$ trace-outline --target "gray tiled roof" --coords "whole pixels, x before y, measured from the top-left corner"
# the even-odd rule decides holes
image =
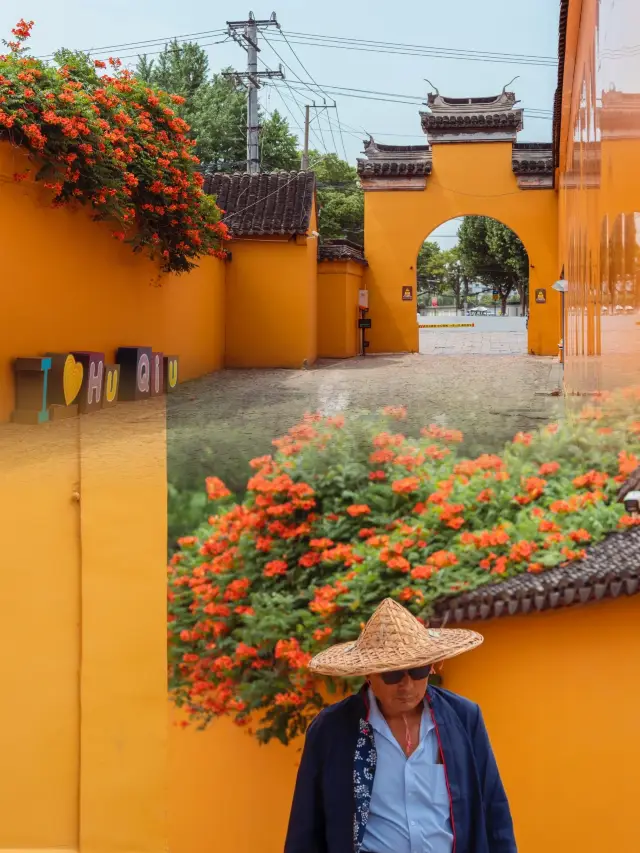
[[[364,251],[362,247],[347,240],[337,239],[322,243],[319,247],[318,256],[318,261],[345,261],[349,260],[354,261],[363,265],[368,265],[364,255]]]
[[[512,161],[513,172],[516,174],[538,174],[553,175],[554,170],[553,159],[553,146],[549,143],[517,143],[513,144]]]
[[[208,172],[205,177],[204,191],[217,197],[218,206],[225,211],[224,219],[233,236],[290,235],[304,234],[308,232],[316,185],[315,173],[309,171],[263,173],[254,175]]]
[[[360,159],[357,162],[357,171],[359,176],[366,177],[374,176],[382,177],[425,176],[431,174],[432,168],[432,161],[427,159],[420,161],[412,160],[408,161],[402,160],[402,149],[398,147],[398,160],[375,160],[371,161]]]
[[[508,128],[519,131],[522,127],[523,110],[515,110],[508,112],[484,113],[486,112],[458,114],[454,113],[446,114],[420,112],[423,131],[427,132],[435,130],[462,129]]]
[[[627,595],[640,593],[640,529],[633,528],[627,531],[613,533],[603,541],[589,548],[584,559],[537,574],[523,574],[499,583],[489,584],[469,592],[442,599],[435,605],[436,621],[459,622],[483,620],[503,616],[526,614]]]

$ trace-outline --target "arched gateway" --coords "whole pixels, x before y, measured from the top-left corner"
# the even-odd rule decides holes
[[[416,316],[416,256],[423,241],[435,228],[448,220],[467,215],[492,216],[513,230],[524,244],[530,262],[528,352],[537,355],[556,355],[561,334],[560,296],[551,287],[559,277],[557,245],[557,196],[554,186],[552,145],[542,143],[520,144],[515,141],[523,125],[523,109],[516,109],[515,93],[504,91],[497,98],[446,98],[437,93],[428,95],[429,112],[419,114],[428,144],[423,146],[378,145],[372,138],[365,143],[365,158],[358,160],[358,172],[365,195],[364,245],[368,266],[365,276],[372,327],[368,335],[371,352],[415,352],[419,349]]]

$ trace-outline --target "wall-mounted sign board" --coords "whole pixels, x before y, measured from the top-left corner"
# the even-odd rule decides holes
[[[372,328],[372,322],[371,318],[363,318],[358,321],[358,328],[363,329],[368,329]]]
[[[413,286],[402,286],[402,301],[413,301]]]

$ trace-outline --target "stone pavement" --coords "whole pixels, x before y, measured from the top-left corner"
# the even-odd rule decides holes
[[[527,339],[526,332],[514,331],[489,331],[457,329],[420,329],[420,354],[447,355],[457,354],[476,355],[493,355],[524,354],[527,350]]]
[[[249,459],[271,451],[271,439],[284,433],[307,411],[340,412],[376,410],[386,405],[406,405],[410,417],[403,427],[410,434],[429,422],[464,431],[466,453],[497,452],[517,431],[533,429],[562,415],[562,397],[556,396],[561,382],[557,359],[508,354],[478,358],[476,351],[438,355],[405,355],[371,356],[351,360],[323,362],[307,371],[275,370],[222,371],[182,385],[167,400],[169,480],[183,484],[203,481],[211,473],[228,480],[231,488],[241,488],[246,477]]]

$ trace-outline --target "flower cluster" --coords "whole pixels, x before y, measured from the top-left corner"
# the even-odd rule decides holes
[[[464,459],[456,452],[461,433],[430,426],[415,440],[396,431],[404,410],[388,410],[386,420],[361,416],[346,424],[343,419],[309,416],[276,444],[275,454],[255,460],[245,500],[238,505],[218,479],[206,483],[213,502],[211,519],[193,535],[183,538],[169,568],[169,616],[170,682],[175,698],[194,719],[204,724],[217,715],[230,714],[241,724],[260,718],[259,738],[287,741],[301,731],[324,701],[307,670],[308,658],[329,643],[353,639],[382,597],[393,596],[426,621],[436,600],[525,572],[536,573],[584,557],[585,549],[611,532],[637,523],[616,499],[620,485],[638,465],[640,454],[639,392],[635,390],[600,402],[577,417],[516,437],[501,454]]]
[[[110,59],[108,72],[104,61],[91,62],[85,55],[63,52],[58,67],[30,57],[25,46],[34,22],[20,21],[12,31],[14,40],[6,43],[10,53],[0,57],[0,139],[25,149],[33,166],[13,175],[14,181],[41,180],[52,193],[52,204],[57,207],[82,204],[90,208],[95,219],[110,222],[114,239],[129,242],[134,252],[144,251],[159,261],[163,270],[179,273],[189,271],[197,258],[206,255],[225,257],[224,242],[230,236],[213,199],[205,195],[187,123],[175,112],[184,99],[151,88],[122,67],[118,59]]]

